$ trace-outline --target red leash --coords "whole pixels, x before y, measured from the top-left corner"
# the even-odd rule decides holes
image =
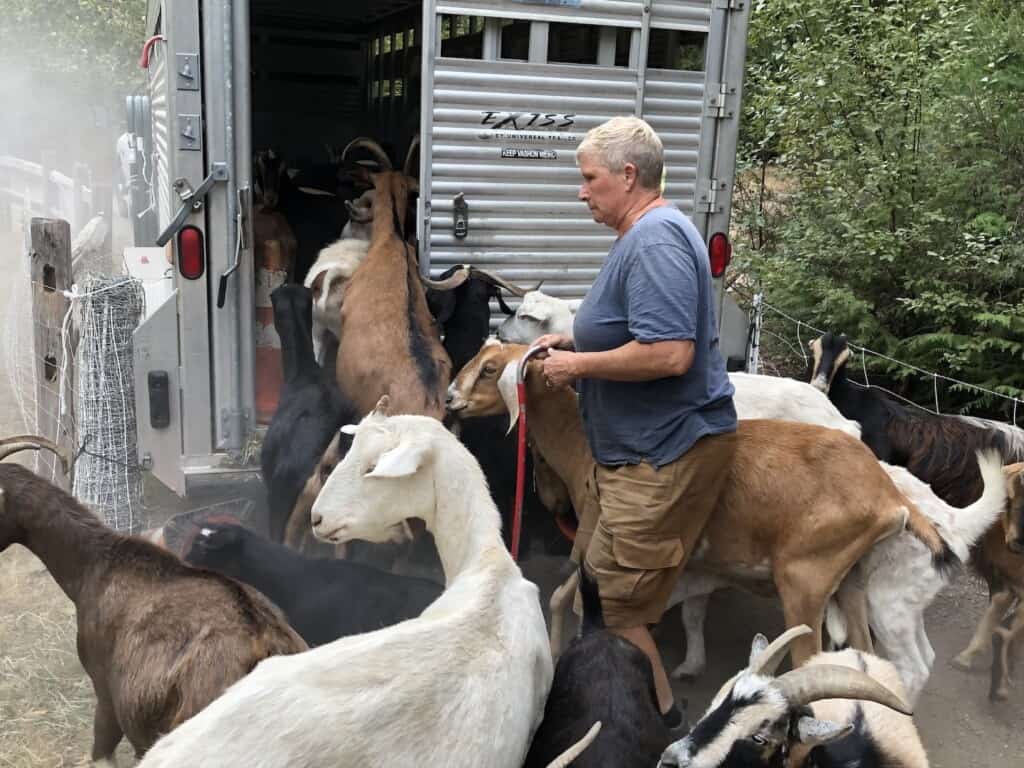
[[[529,348],[520,361],[517,367],[516,389],[519,409],[518,422],[516,482],[511,541],[511,554],[514,560],[518,561],[518,556],[522,517],[522,511],[525,489],[525,474],[527,423],[527,404],[525,380],[527,362],[533,357],[546,349],[535,345]]]

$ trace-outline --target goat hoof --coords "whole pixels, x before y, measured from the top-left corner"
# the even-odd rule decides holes
[[[962,671],[967,672],[975,671],[974,662],[975,657],[962,652],[952,659],[951,664],[954,667]]]
[[[1009,692],[1006,687],[1001,687],[991,692],[989,699],[992,701],[1004,701],[1008,700],[1009,696]]]

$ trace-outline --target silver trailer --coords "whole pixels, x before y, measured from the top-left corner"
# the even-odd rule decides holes
[[[544,291],[567,298],[581,297],[591,284],[613,239],[576,199],[579,181],[573,152],[586,130],[615,115],[634,114],[647,118],[665,142],[667,194],[714,245],[712,263],[724,271],[750,0],[383,0],[365,4],[308,0],[149,0],[147,53],[149,85],[145,145],[151,148],[148,193],[157,218],[155,244],[143,237],[137,246],[163,245],[174,276],[151,303],[136,336],[136,374],[140,459],[162,482],[182,495],[204,481],[246,477],[256,472],[248,450],[259,430],[255,420],[255,284],[251,224],[253,150],[273,147],[289,158],[314,158],[325,144],[340,146],[359,134],[403,150],[415,134],[421,134],[418,230],[422,267],[435,275],[453,264],[477,263],[523,285],[544,279]],[[723,351],[731,360],[744,360],[746,319],[719,288]]]

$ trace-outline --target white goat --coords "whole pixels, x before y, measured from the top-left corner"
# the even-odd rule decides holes
[[[307,273],[304,285],[313,292],[312,334],[315,360],[322,365],[322,339],[324,331],[328,330],[340,340],[341,313],[344,285],[366,257],[370,243],[366,239],[342,238],[320,251],[316,261]]]
[[[916,540],[901,533],[880,542],[862,558],[839,587],[839,603],[846,609],[860,599],[858,591],[866,598],[867,620],[875,637],[875,651],[891,661],[899,671],[911,703],[915,703],[928,679],[935,655],[925,629],[924,612],[948,581],[947,574],[937,568],[930,555]],[[962,509],[952,507],[937,496],[929,486],[904,468],[881,463],[894,483],[936,526],[960,562],[966,562],[971,548],[995,522],[1004,508],[1007,496],[1007,485],[998,451],[978,455],[978,463],[984,484],[983,494],[976,502]],[[830,633],[836,633],[835,624],[830,622]]]
[[[420,765],[453,768],[520,768],[540,720],[553,672],[537,587],[524,578],[502,543],[499,515],[476,460],[438,420],[419,416],[385,417],[386,398],[356,427],[342,428],[356,437],[347,456],[333,471],[312,510],[315,535],[336,544],[356,538],[379,543],[407,535],[406,517],[420,517],[434,536],[446,577],[447,589],[420,617],[371,633],[341,639],[280,663],[262,664],[210,706],[159,742],[140,764],[146,768],[188,767],[261,768],[301,765],[305,768],[364,768]]]
[[[545,294],[537,289],[526,293],[514,314],[505,320],[498,329],[498,338],[505,342],[528,344],[543,334],[553,333],[572,337],[575,313],[581,304],[581,300],[567,300]]]

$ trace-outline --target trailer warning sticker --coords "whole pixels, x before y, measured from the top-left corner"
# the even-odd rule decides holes
[[[526,159],[557,160],[557,152],[553,150],[527,149],[518,148],[502,148],[500,154],[501,158],[516,159]]]

